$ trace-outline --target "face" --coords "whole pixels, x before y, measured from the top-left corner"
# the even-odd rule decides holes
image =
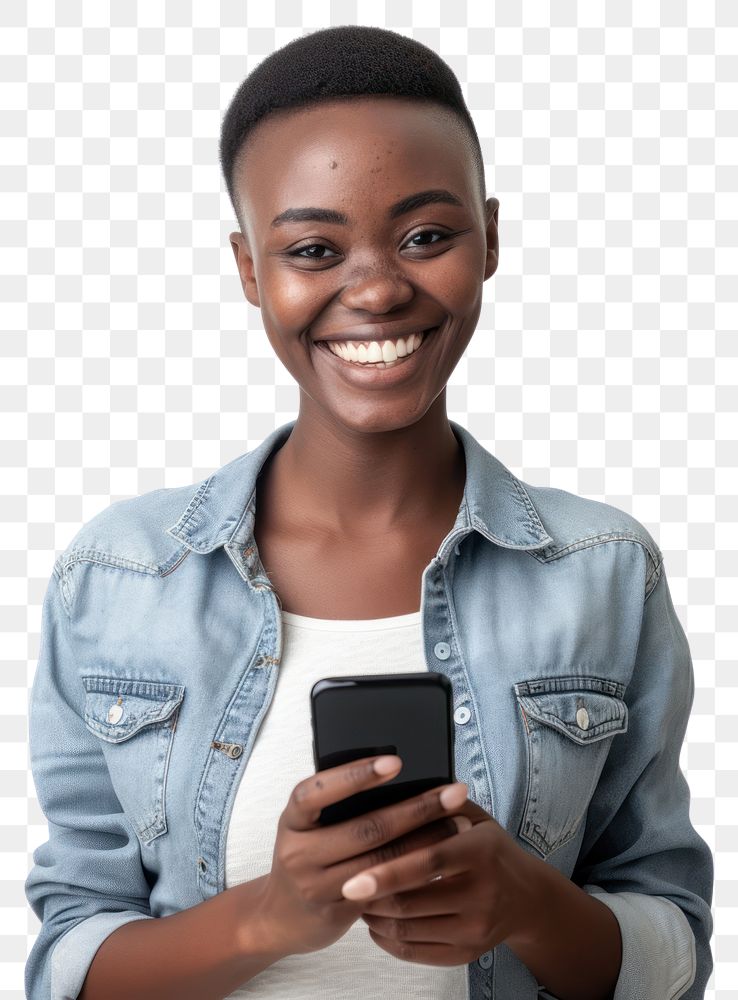
[[[300,387],[300,417],[326,417],[358,432],[394,430],[419,421],[441,394],[474,332],[481,311],[483,282],[496,271],[498,260],[498,199],[482,202],[468,137],[462,125],[443,107],[384,97],[351,99],[270,115],[253,131],[238,161],[235,177],[244,231],[229,235],[246,299],[261,310],[264,327],[273,349]],[[340,358],[328,348],[327,340],[353,343]],[[385,360],[378,366],[360,361],[376,358],[379,350]],[[357,345],[370,344],[366,354]]]

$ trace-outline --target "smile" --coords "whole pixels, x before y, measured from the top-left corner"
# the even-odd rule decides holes
[[[404,338],[387,339],[382,341],[319,341],[317,345],[327,351],[346,364],[356,368],[367,368],[380,370],[389,369],[403,365],[419,350],[429,334],[433,333],[437,328],[430,328],[429,330],[419,331]]]

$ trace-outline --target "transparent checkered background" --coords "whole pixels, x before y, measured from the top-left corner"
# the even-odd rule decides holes
[[[54,561],[81,525],[116,499],[198,481],[297,415],[298,389],[269,346],[257,310],[244,300],[227,234],[237,228],[218,169],[220,119],[242,78],[276,47],[317,28],[346,23],[385,25],[437,50],[456,71],[478,128],[487,169],[488,192],[500,198],[500,267],[487,284],[479,328],[448,385],[448,416],[462,423],[525,482],[555,486],[627,509],[652,532],[664,553],[673,599],[691,646],[697,689],[681,762],[692,791],[691,819],[716,856],[714,971],[706,998],[738,998],[738,686],[736,682],[736,431],[738,203],[738,2],[734,0],[533,0],[390,0],[273,0],[116,3],[33,0],[0,4],[0,366],[0,457],[4,473],[0,524],[2,647],[0,997],[22,998],[24,964],[39,926],[22,892],[35,847],[48,838],[29,767],[26,708],[39,648],[41,605]]]

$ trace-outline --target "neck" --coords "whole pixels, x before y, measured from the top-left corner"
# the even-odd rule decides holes
[[[423,417],[409,426],[382,432],[361,432],[337,423],[322,411],[303,408],[286,442],[272,457],[261,474],[269,511],[279,510],[280,521],[297,527],[309,521],[312,532],[357,538],[405,532],[418,525],[454,517],[461,501],[466,475],[463,447],[455,436],[445,411],[445,393],[441,393]]]

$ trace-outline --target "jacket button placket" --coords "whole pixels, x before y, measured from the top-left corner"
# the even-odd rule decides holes
[[[425,641],[430,654],[426,656],[429,670],[445,674],[452,683],[454,703],[456,778],[467,783],[470,797],[493,815],[491,792],[484,764],[484,759],[476,719],[468,702],[467,674],[459,649],[451,643],[453,633],[443,576],[444,568],[438,564],[426,582],[424,613]],[[468,965],[470,996],[482,1000],[492,1000],[494,952],[488,951]]]
[[[244,672],[238,681],[238,690],[227,713],[219,721],[217,729],[223,738],[211,741],[211,753],[205,769],[196,805],[195,822],[199,851],[196,863],[198,887],[204,901],[225,889],[225,834],[228,826],[223,817],[230,817],[234,799],[236,774],[245,765],[242,758],[247,749],[243,734],[250,734],[251,741],[255,738],[254,727],[256,718],[273,695],[277,677],[275,666],[280,662],[277,654],[280,623],[276,612],[268,607],[270,588],[264,583],[254,583],[257,557],[254,543],[243,547],[240,552],[226,549],[232,561],[241,557],[249,583],[264,599],[264,625],[250,664],[244,664]]]

